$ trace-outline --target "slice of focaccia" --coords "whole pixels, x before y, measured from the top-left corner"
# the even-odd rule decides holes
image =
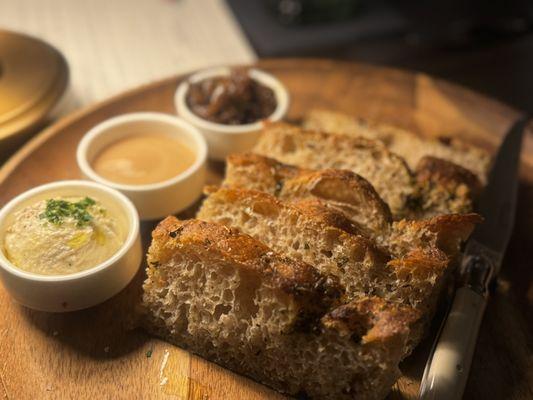
[[[395,256],[403,256],[414,247],[435,247],[444,251],[448,257],[453,258],[458,254],[460,244],[466,240],[475,224],[481,222],[481,218],[475,214],[442,213],[423,220],[401,220],[393,223],[389,209],[372,187],[365,179],[349,171],[343,170],[326,170],[312,171],[284,164],[270,158],[251,153],[230,156],[227,161],[226,175],[222,185],[229,188],[251,189],[266,192],[288,203],[302,204],[306,200],[319,199],[320,208],[314,201],[313,209],[325,208],[329,215],[340,213],[351,222],[350,229],[343,229],[350,233],[358,233],[373,240],[380,246],[385,248]],[[472,176],[465,170],[465,177],[448,178],[439,167],[431,172],[432,167],[428,167],[427,172],[443,183],[455,184]],[[440,246],[444,237],[455,245]],[[342,229],[350,224],[340,222],[336,226]]]
[[[449,161],[431,157],[425,157],[421,159],[415,171],[411,171],[401,157],[390,151],[378,140],[306,130],[299,127],[283,123],[267,124],[254,150],[261,155],[272,157],[282,162],[306,169],[342,169],[352,171],[369,181],[379,195],[389,206],[394,219],[408,218],[413,219],[427,218],[442,213],[471,212],[473,201],[481,186],[478,177],[467,170]]]
[[[313,398],[378,400],[384,398],[399,375],[398,365],[402,357],[410,333],[408,328],[418,319],[418,313],[410,308],[373,297],[356,298],[346,304],[338,305],[339,288],[334,278],[322,274],[309,265],[282,257],[252,237],[220,225],[196,220],[181,221],[169,216],[154,231],[148,255],[147,278],[143,286],[143,302],[148,330],[168,341],[188,349],[208,359],[290,395],[307,395]]]
[[[369,240],[357,234],[357,228],[341,215],[324,209],[317,202],[307,201],[303,204],[295,202],[287,204],[264,192],[241,189],[221,188],[212,192],[204,201],[197,215],[199,219],[218,223],[237,228],[263,242],[274,250],[291,258],[311,264],[323,273],[337,276],[346,290],[348,300],[360,295],[372,294],[375,290],[372,283],[380,277],[386,275],[388,255],[377,247]]]
[[[400,215],[406,211],[409,200],[416,192],[414,178],[404,160],[395,154],[390,152],[381,142],[364,138],[329,134],[317,131],[304,130],[299,127],[284,123],[267,124],[254,150],[258,154],[274,158],[281,162],[305,168],[320,169],[344,169],[349,170],[361,176],[371,183],[379,195],[389,206],[393,214]]]
[[[437,215],[453,213],[467,213],[473,211],[473,202],[478,197],[481,192],[482,188],[481,182],[474,173],[460,166],[452,164],[448,161],[429,156],[424,156],[419,161],[415,171],[419,195],[418,200],[419,204],[411,204],[411,215],[414,219],[421,218],[426,218]]]
[[[210,192],[198,213],[197,218],[234,227],[262,241],[274,250],[297,260],[301,260],[314,266],[323,273],[337,276],[345,289],[345,296],[349,299],[364,295],[374,295],[414,307],[425,312],[430,312],[450,270],[450,264],[460,242],[473,228],[476,221],[474,216],[470,221],[458,215],[447,231],[442,227],[446,224],[435,221],[405,222],[391,226],[391,232],[377,242],[360,235],[356,227],[341,214],[330,209],[317,199],[300,201],[284,202],[264,192],[233,188],[221,188]],[[407,269],[413,270],[412,274],[406,273]]]
[[[334,133],[380,140],[392,151],[404,157],[410,167],[414,169],[423,157],[430,156],[449,161],[473,172],[481,182],[485,184],[490,164],[490,155],[482,149],[467,144],[455,138],[447,137],[437,138],[424,138],[412,132],[388,124],[372,122],[362,118],[354,117],[338,112],[321,109],[313,109],[305,116],[303,124],[305,128]]]
[[[322,199],[331,208],[343,214],[369,236],[373,237],[381,235],[389,228],[392,218],[389,208],[367,180],[350,171],[330,169],[317,171],[309,170],[287,165],[270,158],[252,153],[231,155],[227,160],[226,174],[223,185],[229,187],[238,187],[266,192],[284,200]]]

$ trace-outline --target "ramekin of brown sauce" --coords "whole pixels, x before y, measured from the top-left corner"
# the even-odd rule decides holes
[[[289,94],[284,85],[274,76],[266,72],[253,68],[237,68],[220,67],[200,71],[192,75],[178,86],[175,96],[175,103],[177,114],[198,128],[204,136],[208,144],[209,158],[223,160],[230,154],[250,150],[256,142],[262,129],[264,121],[279,121],[286,115],[289,105]]]
[[[206,172],[207,146],[204,138],[197,128],[180,118],[162,113],[143,112],[122,115],[103,122],[92,128],[79,143],[77,151],[77,163],[84,177],[94,181],[111,187],[120,191],[132,200],[139,212],[140,218],[146,220],[157,219],[184,210],[200,197],[205,182]]]

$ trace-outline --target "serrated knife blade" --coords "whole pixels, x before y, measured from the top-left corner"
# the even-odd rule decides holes
[[[512,126],[504,138],[494,162],[487,184],[476,209],[486,219],[475,231],[467,243],[460,269],[460,285],[457,289],[449,312],[443,324],[426,365],[420,388],[420,400],[458,400],[462,398],[467,380],[481,322],[488,298],[490,282],[496,277],[500,270],[503,257],[511,236],[514,224],[518,184],[519,180],[518,174],[523,134],[528,122],[528,117],[521,117]]]

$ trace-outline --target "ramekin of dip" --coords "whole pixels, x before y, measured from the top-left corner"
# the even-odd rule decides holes
[[[192,75],[180,83],[176,90],[174,100],[177,114],[200,130],[204,136],[208,145],[209,157],[216,160],[223,160],[230,154],[251,150],[259,138],[264,121],[276,122],[284,118],[289,108],[289,94],[282,82],[269,73],[253,68],[244,69],[240,68],[218,67],[200,71]]]
[[[29,308],[51,312],[71,311],[86,308],[102,302],[116,294],[128,284],[137,272],[142,259],[142,251],[139,229],[139,217],[133,204],[120,192],[96,183],[85,181],[59,181],[34,188],[14,198],[0,210],[0,277],[6,289],[16,301]]]
[[[201,196],[206,177],[207,146],[204,138],[196,128],[182,119],[168,114],[149,112],[141,112],[121,115],[102,122],[91,129],[81,140],[77,149],[77,163],[84,177],[118,190],[128,197],[134,203],[142,220],[153,220],[177,213],[187,208]]]

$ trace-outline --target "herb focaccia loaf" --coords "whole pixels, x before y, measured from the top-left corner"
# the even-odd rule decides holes
[[[229,187],[238,187],[266,192],[282,199],[293,200],[318,199],[325,200],[331,208],[343,214],[362,231],[364,230],[368,236],[373,237],[383,235],[390,225],[392,218],[390,210],[386,203],[381,199],[371,184],[365,179],[351,171],[331,169],[314,171],[284,164],[273,159],[252,153],[231,155],[227,158],[226,173],[223,185]]]
[[[408,201],[415,193],[414,178],[404,160],[390,151],[379,142],[360,137],[352,137],[329,134],[317,131],[304,130],[299,127],[285,123],[267,124],[254,150],[258,154],[271,157],[279,161],[304,168],[321,169],[345,169],[354,172],[369,181],[394,214],[400,213],[407,208]]]
[[[374,295],[411,306],[425,313],[429,318],[436,300],[450,270],[450,265],[458,251],[460,243],[469,235],[478,219],[478,215],[456,216],[443,216],[441,220],[415,221],[405,221],[392,224],[379,240],[372,240],[361,235],[356,225],[352,225],[342,214],[330,209],[318,199],[310,200],[281,201],[273,196],[263,192],[236,188],[221,188],[210,192],[197,215],[199,219],[221,223],[236,228],[262,241],[277,252],[313,265],[323,273],[337,276],[345,289],[345,296],[349,299],[364,295]]]
[[[387,148],[403,157],[411,168],[415,169],[423,157],[430,156],[449,161],[466,169],[473,172],[482,183],[486,182],[488,172],[490,164],[490,155],[483,150],[465,143],[455,138],[445,137],[439,139],[429,138],[423,138],[411,132],[388,124],[372,122],[364,119],[347,115],[339,112],[321,109],[313,109],[305,116],[303,124],[304,128],[359,137],[365,137],[371,139],[377,139],[384,143]]]
[[[480,217],[475,214],[454,214],[471,211],[473,199],[482,186],[477,174],[432,153],[409,158],[410,168],[402,158],[387,148],[398,149],[384,141],[303,129],[287,124],[268,124],[256,148],[262,155],[251,153],[232,156],[228,159],[225,179],[221,188],[208,188],[206,198],[195,220],[181,221],[169,216],[153,231],[143,298],[148,330],[167,340],[287,394],[329,399],[383,399],[399,375],[398,363],[407,356],[419,341],[451,272],[462,242],[467,239]]]
[[[168,216],[153,232],[153,239],[148,254],[147,278],[144,284],[143,302],[149,330],[158,336],[285,393],[327,399],[383,399],[399,375],[398,364],[402,357],[409,334],[409,328],[418,317],[418,313],[408,307],[394,304],[378,298],[363,296],[340,305],[341,290],[335,278],[321,273],[308,264],[281,256],[257,240],[236,230],[217,224],[194,220],[182,221]]]
[[[481,185],[477,177],[463,168],[447,160],[431,158],[437,162],[427,163],[422,158],[414,173],[401,157],[387,149],[381,141],[339,134],[333,134],[305,129],[285,123],[267,124],[254,150],[257,154],[274,158],[281,162],[307,169],[340,169],[352,171],[369,181],[379,195],[388,205],[395,219],[409,218],[418,219],[440,214],[443,209],[453,212],[471,212],[473,201]]]
[[[430,156],[424,156],[419,161],[416,167],[415,174],[417,182],[418,197],[410,205],[410,210],[406,214],[417,219],[452,213],[467,213],[473,210],[474,201],[479,195],[482,189],[481,182],[474,173],[460,166],[441,159]]]
[[[447,230],[447,238],[457,238],[453,254],[447,253],[452,258],[458,253],[460,243],[466,239],[473,224],[480,222],[479,216],[468,214],[440,217],[446,214],[460,214],[446,206],[450,203],[435,201],[435,208],[443,209],[439,214],[427,213],[431,217],[424,220],[402,220],[393,224],[389,208],[369,183],[365,179],[350,171],[330,169],[324,170],[309,170],[281,163],[273,159],[252,153],[228,156],[225,179],[222,184],[224,187],[250,189],[265,192],[287,202],[311,199],[318,199],[333,212],[340,213],[350,221],[357,233],[375,240],[379,244],[386,247],[399,238],[398,232],[402,232],[408,226],[413,226],[420,230],[431,227],[432,232],[436,233],[445,227],[453,226],[457,228],[453,233]],[[465,177],[447,176],[445,168],[434,168],[428,165],[436,161],[428,159],[426,173],[432,177],[424,180],[438,180],[440,184],[457,185],[461,180],[470,178],[469,172],[465,171]],[[408,240],[403,240],[404,245],[409,245]],[[457,170],[453,169],[450,173],[456,174]],[[449,219],[454,223],[444,223]],[[396,244],[393,249],[400,249]],[[445,236],[438,233],[439,237]]]

